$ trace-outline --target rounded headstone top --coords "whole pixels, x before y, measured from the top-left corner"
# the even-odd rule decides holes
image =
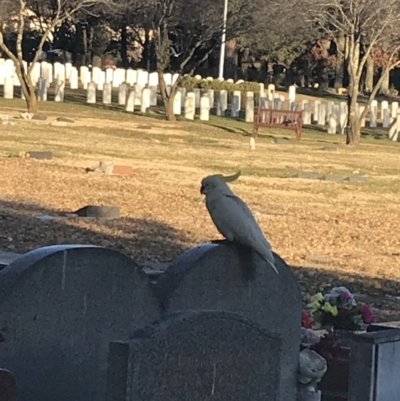
[[[153,290],[161,305],[164,305],[187,276],[194,274],[194,271],[199,270],[198,275],[202,279],[207,280],[211,280],[211,275],[215,275],[215,280],[219,280],[224,279],[226,282],[235,280],[242,286],[247,286],[251,283],[272,282],[277,283],[281,283],[287,290],[291,290],[296,293],[300,293],[298,283],[291,269],[280,256],[274,253],[275,261],[279,274],[277,274],[267,265],[261,257],[254,255],[254,258],[247,258],[248,255],[242,255],[242,249],[233,244],[223,243],[204,243],[186,251],[174,259],[168,268],[159,278],[153,288]],[[242,269],[254,269],[254,273],[250,282],[246,283]]]
[[[89,258],[95,252],[98,257],[116,256],[126,258],[127,265],[131,265],[132,270],[136,270],[138,274],[143,274],[138,264],[132,259],[118,251],[102,247],[90,245],[72,245],[55,245],[43,247],[27,252],[0,271],[0,303],[5,299],[22,277],[33,272],[38,263],[46,258],[57,256],[61,253],[66,260],[68,254],[73,254],[79,257]]]

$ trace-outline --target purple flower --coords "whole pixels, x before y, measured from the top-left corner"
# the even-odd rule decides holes
[[[369,324],[374,322],[375,320],[373,312],[371,308],[366,304],[362,304],[362,305],[360,308],[360,312],[363,318],[364,323]]]
[[[342,293],[343,297],[347,300],[351,300],[352,298],[351,294],[348,292],[346,291]]]

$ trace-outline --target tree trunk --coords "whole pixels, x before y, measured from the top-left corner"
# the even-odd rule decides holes
[[[82,32],[83,53],[83,60],[85,61],[84,64],[86,64],[88,59],[88,45],[87,47],[88,41],[87,42],[88,37],[87,32],[87,27],[83,27]]]
[[[90,25],[87,28],[87,50],[86,61],[87,65],[93,63],[93,58],[94,54],[93,49],[94,29],[94,27]]]
[[[385,95],[389,95],[390,91],[390,87],[389,89],[390,83],[390,74],[386,74],[383,81],[382,82],[380,89],[380,93]]]
[[[27,72],[23,73],[18,71],[18,65],[16,71],[21,84],[21,90],[24,95],[27,107],[28,112],[32,114],[37,113],[39,108],[38,106],[38,102],[35,90],[35,87],[32,82],[30,76],[27,75]]]
[[[31,91],[29,96],[27,98],[25,94],[27,106],[28,112],[32,114],[36,114],[38,111],[38,102],[37,97],[35,91]]]
[[[158,70],[159,80],[159,85],[162,98],[163,102],[166,120],[171,121],[177,121],[173,111],[173,106],[175,95],[177,91],[178,87],[177,82],[172,85],[170,89],[170,93],[168,95],[167,89],[164,78],[164,74],[162,70]]]
[[[344,66],[343,83],[343,87],[348,87],[350,79],[349,68],[350,50],[350,38],[347,36],[345,36],[344,45]]]
[[[355,81],[350,85],[348,92],[347,100],[348,104],[348,116],[346,134],[346,144],[351,145],[358,145],[360,140],[361,132],[361,126],[359,118],[357,114],[357,100],[358,94],[359,82]]]
[[[163,101],[165,113],[166,120],[171,121],[176,121],[176,119],[175,115],[173,111],[173,106],[175,94],[174,96],[164,96],[164,94],[162,94]],[[171,87],[171,91],[172,93],[172,89]]]
[[[150,56],[151,48],[150,33],[148,28],[146,26],[145,31],[145,39],[143,47],[143,60],[144,68],[148,71],[150,71]]]
[[[369,56],[367,60],[366,70],[365,87],[365,92],[367,93],[371,93],[374,85],[374,62],[371,56]]]
[[[121,28],[121,55],[122,65],[125,69],[126,68],[128,67],[127,50],[127,28],[125,23],[124,22]]]
[[[344,72],[345,68],[344,62],[345,58],[345,40],[344,36],[341,36],[337,39],[336,44],[337,48],[336,55],[336,68],[335,75],[334,88],[337,89],[343,87]]]
[[[233,79],[237,80],[238,58],[238,51],[236,45],[236,39],[231,39],[233,40],[226,41],[225,48],[225,54],[224,73],[224,77]]]

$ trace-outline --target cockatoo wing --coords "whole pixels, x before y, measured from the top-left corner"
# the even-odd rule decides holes
[[[238,243],[250,247],[259,253],[271,266],[277,272],[274,262],[271,246],[267,240],[249,208],[246,203],[235,195],[222,195],[211,202],[207,202],[207,208],[214,223],[218,230],[228,241]]]

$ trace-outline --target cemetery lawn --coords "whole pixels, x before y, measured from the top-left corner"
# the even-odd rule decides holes
[[[166,122],[157,114],[148,117],[121,112],[118,108],[49,102],[41,105],[41,113],[48,115],[47,121],[27,121],[17,118],[24,109],[23,101],[0,99],[0,114],[7,114],[14,125],[0,125],[0,224],[0,250],[21,253],[42,246],[60,243],[85,243],[106,246],[121,250],[143,264],[153,261],[168,262],[188,247],[220,237],[207,212],[199,190],[201,179],[206,175],[216,173],[232,173],[241,168],[242,176],[232,186],[233,190],[249,204],[275,251],[294,267],[305,294],[312,294],[334,284],[347,285],[353,292],[366,294],[364,298],[378,310],[382,321],[400,317],[400,304],[396,297],[400,294],[400,165],[399,160],[400,144],[387,141],[383,130],[366,131],[361,145],[356,148],[346,147],[344,136],[332,135],[313,129],[304,129],[302,141],[295,142],[293,132],[286,130],[260,130],[261,137],[256,140],[257,150],[249,151],[249,135],[252,125],[227,118],[212,117],[210,122]],[[121,206],[121,219],[103,221],[61,217],[45,221],[35,218],[43,214],[56,216],[63,212],[70,213],[88,204],[107,204]],[[85,172],[85,168],[95,166],[101,160],[114,160],[119,164],[131,165],[135,171],[130,175],[105,175]],[[299,172],[316,172],[319,176],[331,174],[347,177],[366,177],[366,182],[338,182],[293,178]],[[32,150],[48,150],[54,153],[53,159],[42,161],[17,157],[19,153]],[[76,121],[64,127],[50,125],[59,116],[72,118]],[[291,138],[290,144],[274,144],[273,138]]]

